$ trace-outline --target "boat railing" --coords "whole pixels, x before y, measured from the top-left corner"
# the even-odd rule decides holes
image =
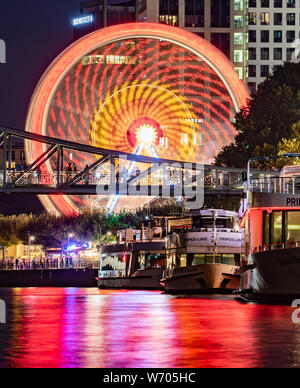
[[[300,176],[280,177],[273,177],[266,177],[251,179],[248,183],[248,191],[253,192],[261,192],[270,193],[277,194],[275,193],[284,194],[300,194]]]
[[[107,270],[103,271],[99,271],[99,277],[102,278],[122,278],[126,277],[126,271],[124,270]]]
[[[289,242],[285,242],[267,245],[260,246],[255,248],[252,252],[252,254],[259,253],[267,251],[279,250],[291,248],[300,248],[300,241],[287,241]]]
[[[216,230],[217,233],[241,233],[241,231],[236,229],[230,228],[217,227]],[[196,229],[192,229],[182,232],[185,233],[191,233],[208,232],[214,232],[214,228],[194,228]]]

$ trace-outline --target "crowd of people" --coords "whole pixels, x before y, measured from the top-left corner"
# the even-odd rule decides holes
[[[98,266],[98,262],[86,262],[88,261],[77,259],[75,260],[71,257],[67,256],[59,259],[44,258],[44,257],[29,259],[13,259],[15,258],[1,259],[0,262],[0,270],[32,270],[55,269],[83,269],[94,268]]]

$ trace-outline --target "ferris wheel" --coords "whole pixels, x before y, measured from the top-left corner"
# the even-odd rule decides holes
[[[223,146],[232,142],[236,133],[231,122],[235,113],[245,102],[248,95],[247,90],[224,55],[209,43],[195,35],[177,28],[158,24],[139,23],[112,27],[97,31],[83,38],[65,50],[50,66],[40,81],[34,93],[28,115],[26,129],[33,132],[108,149],[139,155],[189,162],[210,163]],[[115,197],[90,198],[81,196],[49,196],[41,200],[47,209],[62,212],[79,211],[94,204],[112,211],[123,208],[132,208],[140,205],[146,200]],[[87,157],[78,152],[66,153],[63,158],[66,164],[73,163],[79,171],[95,162],[96,156]],[[27,145],[27,158],[29,162],[43,152],[41,144]],[[129,175],[139,168],[135,163],[128,163],[126,167]],[[50,161],[45,168],[49,171],[55,171],[55,162]]]

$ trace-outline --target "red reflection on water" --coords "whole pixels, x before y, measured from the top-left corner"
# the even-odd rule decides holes
[[[174,297],[157,292],[113,291],[101,291],[94,289],[15,289],[13,299],[13,311],[15,318],[10,329],[11,334],[7,351],[10,365],[16,367],[124,367],[128,368],[171,367],[252,367],[282,365],[300,365],[300,357],[297,352],[300,336],[299,326],[291,323],[291,308],[279,306],[244,305],[226,297],[222,299],[191,297]]]

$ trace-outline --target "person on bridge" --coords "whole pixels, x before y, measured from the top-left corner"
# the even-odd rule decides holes
[[[71,163],[69,163],[67,169],[66,168],[67,176],[67,181],[69,181],[71,177],[72,173],[72,167]]]
[[[90,183],[90,173],[89,171],[84,175],[85,179],[85,185],[89,185]],[[89,166],[90,165],[86,165],[85,170],[88,170]]]

